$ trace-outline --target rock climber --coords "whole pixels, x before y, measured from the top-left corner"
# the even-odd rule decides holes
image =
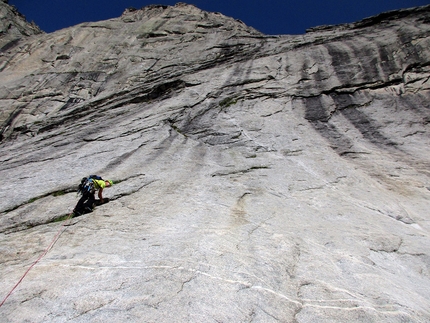
[[[95,205],[99,205],[104,203],[109,200],[103,198],[103,189],[110,187],[114,184],[112,180],[103,180],[100,176],[96,175],[91,175],[88,177],[84,177],[81,182],[78,189],[78,193],[81,193],[82,195],[78,202],[73,211],[74,216],[77,216],[88,213],[93,212]],[[95,200],[95,192],[98,191],[98,196],[99,200]]]

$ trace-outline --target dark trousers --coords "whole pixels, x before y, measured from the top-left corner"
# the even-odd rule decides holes
[[[78,202],[73,212],[76,214],[82,214],[87,213],[92,211],[95,203],[95,193],[84,193]]]

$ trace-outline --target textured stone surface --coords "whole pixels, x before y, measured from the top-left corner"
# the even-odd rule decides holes
[[[352,24],[315,28],[300,36],[266,36],[238,21],[216,13],[206,13],[190,5],[180,4],[173,7],[155,6],[126,11],[120,18],[80,25],[49,34],[21,33],[19,40],[1,49],[0,114],[1,131],[0,158],[0,217],[1,289],[5,295],[50,243],[64,222],[54,222],[71,212],[77,200],[74,190],[82,177],[94,172],[117,181],[114,187],[104,192],[112,201],[97,208],[92,214],[72,219],[48,254],[38,263],[0,309],[4,322],[120,322],[426,322],[430,320],[429,168],[430,6],[387,13]],[[11,8],[0,1],[1,15]],[[8,34],[0,35],[3,44]]]

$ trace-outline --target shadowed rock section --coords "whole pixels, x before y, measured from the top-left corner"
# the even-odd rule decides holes
[[[430,6],[383,13],[352,24],[311,28],[305,35],[267,36],[223,14],[205,12],[186,4],[127,9],[120,18],[77,25],[46,35],[5,2],[0,0],[0,276],[0,288],[5,296],[35,259],[45,250],[62,224],[67,224],[59,240],[1,307],[4,322],[143,322],[425,322],[430,320],[429,247],[430,147]],[[111,199],[90,214],[63,222],[78,200],[75,191],[81,177],[96,173],[117,183],[103,194]]]

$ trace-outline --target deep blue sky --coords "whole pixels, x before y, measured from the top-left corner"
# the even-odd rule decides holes
[[[185,2],[195,5],[201,9],[214,12],[220,12],[225,15],[241,20],[246,24],[266,34],[303,34],[306,28],[327,24],[336,24],[352,22],[386,11],[430,4],[430,0],[190,0]],[[104,20],[120,16],[126,7],[140,8],[150,4],[160,4],[173,5],[181,0],[170,1],[166,0],[35,0],[9,0],[9,4],[14,5],[21,13],[25,15],[28,21],[34,21],[44,32],[50,32],[84,22]]]

